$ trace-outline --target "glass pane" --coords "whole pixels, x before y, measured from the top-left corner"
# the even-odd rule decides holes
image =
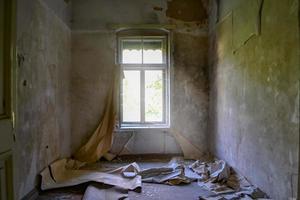
[[[161,40],[144,40],[143,53],[143,62],[147,64],[162,64],[163,62],[163,41]]]
[[[123,112],[122,110],[123,116],[123,122],[140,122],[141,117],[140,114],[140,71],[138,71],[124,70],[123,89]]]
[[[163,75],[162,70],[148,70],[150,71],[145,71],[145,118],[146,122],[162,122],[163,120]]]
[[[122,63],[125,64],[141,64],[142,62],[142,40],[123,40],[122,43]]]

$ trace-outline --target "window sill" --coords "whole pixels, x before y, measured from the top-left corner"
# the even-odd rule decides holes
[[[155,129],[159,129],[163,130],[171,128],[170,127],[170,125],[165,124],[157,125],[159,124],[153,125],[153,124],[148,126],[146,125],[129,125],[125,124],[127,125],[121,125],[119,129],[120,131],[133,130],[146,130]]]

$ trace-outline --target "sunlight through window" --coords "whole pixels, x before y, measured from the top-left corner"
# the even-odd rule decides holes
[[[123,77],[121,91],[121,127],[154,127],[154,126],[167,124],[168,121],[167,116],[167,90],[168,66],[166,62],[167,53],[166,42],[166,37],[155,38],[143,37],[141,39],[137,38],[122,38],[120,41],[120,50],[121,56],[120,61],[123,73]]]

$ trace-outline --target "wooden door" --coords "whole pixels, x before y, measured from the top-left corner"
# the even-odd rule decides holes
[[[14,94],[13,90],[14,76],[15,45],[14,38],[15,15],[15,5],[14,1],[8,0],[0,0],[0,200],[12,200],[13,198],[12,156],[13,140],[14,117],[13,110],[13,105]]]

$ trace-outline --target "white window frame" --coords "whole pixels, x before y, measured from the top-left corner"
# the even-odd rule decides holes
[[[118,37],[118,62],[120,66],[120,74],[123,78],[123,70],[136,70],[140,71],[141,75],[141,82],[140,86],[141,90],[140,92],[141,96],[140,114],[141,118],[141,122],[123,122],[123,100],[122,98],[123,94],[122,87],[123,82],[121,77],[120,86],[120,94],[119,115],[120,113],[119,120],[120,118],[119,125],[120,129],[140,129],[157,128],[161,128],[165,129],[170,127],[170,113],[169,115],[170,109],[170,97],[169,93],[170,89],[170,67],[169,38],[166,34],[162,36],[123,36]],[[140,64],[130,64],[122,63],[122,41],[127,40],[142,40],[142,44],[144,40],[151,40],[151,39],[155,40],[159,39],[162,40],[164,52],[163,53],[163,64],[144,64],[143,62]],[[162,70],[163,74],[163,118],[162,122],[146,122],[145,119],[145,70]],[[143,59],[143,53],[141,58]]]

